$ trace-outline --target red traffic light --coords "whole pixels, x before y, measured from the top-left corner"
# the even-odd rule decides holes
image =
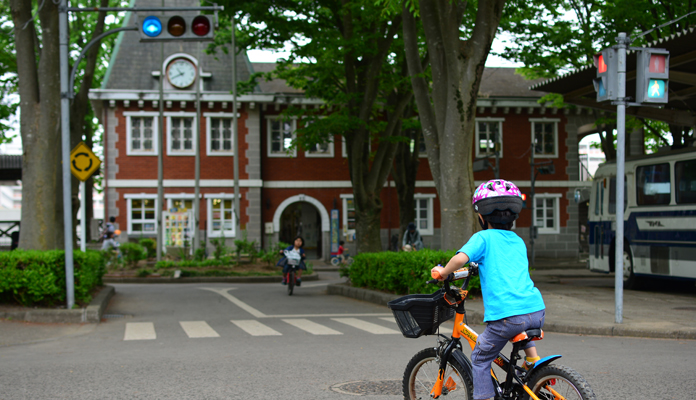
[[[200,36],[204,36],[209,33],[211,29],[210,20],[204,16],[200,15],[193,19],[192,24],[192,31],[195,35]]]
[[[170,18],[167,26],[167,30],[170,35],[177,37],[182,36],[186,31],[186,24],[185,19],[179,16],[175,16]]]
[[[526,197],[527,197],[525,193],[521,193],[521,197],[523,201],[526,201]]]
[[[598,59],[597,60],[597,65],[598,71],[599,73],[603,73],[607,71],[607,66],[604,60],[604,59],[603,55],[599,55]]]

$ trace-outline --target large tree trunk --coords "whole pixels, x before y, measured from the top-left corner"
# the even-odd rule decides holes
[[[71,149],[82,141],[83,136],[87,136],[85,142],[90,142],[88,146],[91,150],[91,141],[93,133],[91,127],[92,122],[85,119],[90,115],[91,105],[88,98],[89,91],[92,86],[99,52],[101,46],[98,42],[90,48],[85,58],[85,69],[80,83],[80,87],[71,103],[70,111]],[[77,238],[76,230],[78,225],[78,213],[80,205],[79,194],[79,180],[73,176],[71,188],[73,231],[73,238]],[[106,12],[99,12],[97,22],[90,38],[95,38],[104,32]],[[87,195],[90,204],[85,203],[85,207],[91,207],[91,199],[94,181],[90,178],[85,182]],[[74,29],[80,30],[84,29],[83,21],[77,14]],[[86,222],[88,234],[90,229],[89,224],[93,210],[88,208]],[[100,0],[100,8],[108,7],[108,0]],[[86,241],[90,237],[85,235]],[[87,43],[78,43],[83,46]]]
[[[354,118],[362,122],[360,126],[345,135],[350,173],[353,190],[356,215],[356,243],[358,252],[382,252],[380,215],[383,207],[381,192],[391,170],[397,145],[388,139],[397,132],[396,127],[411,96],[401,96],[397,102],[393,114],[389,116],[386,127],[380,134],[379,146],[371,159],[369,145],[371,139],[368,127],[373,119],[374,105],[379,93],[380,73],[395,36],[400,27],[400,17],[377,28],[385,34],[375,45],[375,53],[369,56],[362,55],[360,60],[356,54],[347,51],[344,57],[346,76],[346,91],[355,95],[348,105]],[[344,38],[348,40],[353,39],[352,13],[346,12],[342,21]],[[366,67],[358,68],[361,64]]]
[[[419,155],[420,139],[420,131],[415,131],[414,139],[413,152],[410,148],[410,143],[399,143],[392,173],[396,186],[399,211],[399,223],[400,223],[398,244],[402,243],[403,236],[409,223],[414,221],[415,213],[415,202],[414,198],[415,190],[416,177],[420,161]],[[412,137],[408,134],[402,135]]]
[[[406,6],[403,10],[404,38],[409,70],[423,129],[429,162],[438,193],[441,207],[442,249],[456,249],[475,232],[475,216],[470,202],[474,189],[472,164],[473,158],[472,151],[478,92],[485,62],[501,18],[505,0],[494,0],[478,3],[476,22],[470,39],[464,43],[460,41],[460,28],[466,3],[460,0],[420,0],[419,5],[433,77],[432,86],[425,81],[419,61],[419,54],[416,21]]]
[[[21,218],[20,248],[46,250],[64,247],[64,226],[63,221],[60,119],[59,41],[58,22],[58,6],[51,1],[45,1],[38,14],[41,25],[42,44],[36,42],[34,22],[27,23],[32,17],[32,2],[25,0],[11,0],[10,5],[15,33],[20,102],[20,129],[23,147],[23,159],[22,172],[23,192]]]

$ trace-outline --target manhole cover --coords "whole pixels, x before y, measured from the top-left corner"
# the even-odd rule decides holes
[[[356,381],[336,384],[331,387],[331,390],[339,393],[364,396],[373,395],[393,395],[398,396],[402,395],[402,380],[385,380],[383,381]]]
[[[683,310],[692,311],[696,311],[696,307],[690,307],[686,306],[688,307],[676,307],[672,309],[677,310]]]

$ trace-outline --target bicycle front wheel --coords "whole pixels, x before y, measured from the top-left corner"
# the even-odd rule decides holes
[[[568,367],[560,365],[548,365],[533,373],[529,380],[528,387],[542,400],[551,400],[560,398],[559,393],[564,399],[571,400],[597,400],[589,384],[579,373]]]
[[[409,362],[404,373],[403,382],[403,388],[404,398],[408,400],[425,399],[430,399],[430,392],[433,388],[438,378],[439,366],[439,361],[436,350],[432,348],[427,348],[416,354]],[[452,357],[448,362],[444,377],[443,384],[442,395],[447,395],[446,399],[462,399],[473,400],[473,384],[464,370]]]
[[[287,287],[288,295],[292,295],[293,293],[294,288],[295,284],[295,273],[294,269],[291,268],[289,272],[288,271],[287,283]]]

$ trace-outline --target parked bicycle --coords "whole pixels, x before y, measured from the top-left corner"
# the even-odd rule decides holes
[[[473,388],[472,365],[468,357],[463,352],[460,338],[464,337],[473,351],[478,335],[467,323],[464,304],[470,277],[478,272],[478,264],[471,262],[468,268],[463,268],[449,275],[440,289],[432,294],[418,294],[408,295],[392,301],[388,304],[403,335],[408,338],[417,338],[424,335],[437,335],[438,343],[436,347],[429,347],[416,354],[407,365],[403,379],[403,393],[406,400],[436,398],[445,395],[452,397],[473,400]],[[542,329],[530,329],[511,338],[512,350],[509,359],[500,353],[494,362],[503,371],[499,378],[493,370],[492,377],[496,393],[495,400],[574,400],[597,400],[591,388],[581,375],[569,367],[553,364],[562,355],[553,355],[539,359],[529,371],[516,364],[522,358],[518,353],[530,341],[544,339]],[[450,338],[438,333],[440,324],[455,316],[453,332]],[[452,280],[466,279],[461,288],[449,284]],[[433,284],[440,281],[433,279],[426,283]]]
[[[332,257],[330,261],[333,266],[338,266],[343,264],[347,265],[351,265],[354,261],[354,260],[348,253],[344,253]]]

